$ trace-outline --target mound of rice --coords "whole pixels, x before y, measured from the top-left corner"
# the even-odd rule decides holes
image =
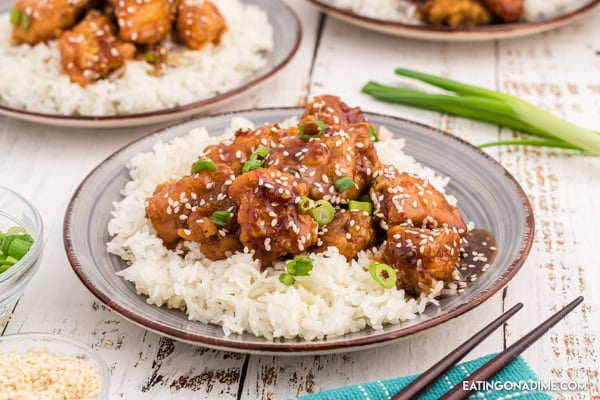
[[[148,65],[145,61],[128,61],[121,76],[102,80],[83,88],[71,82],[68,76],[62,72],[57,40],[46,44],[13,46],[10,42],[11,26],[8,13],[0,15],[0,95],[0,103],[15,108],[54,114],[95,116],[137,113],[179,106],[205,99],[239,86],[255,72],[267,66],[267,53],[273,49],[273,30],[266,13],[256,6],[244,4],[237,0],[219,0],[218,7],[226,20],[228,28],[219,45],[208,45],[200,50],[171,50],[168,64],[159,78],[147,73]]]
[[[347,10],[362,16],[378,19],[408,24],[421,24],[416,5],[414,1],[406,0],[322,0],[323,2],[341,9]],[[586,0],[524,0],[524,10],[522,18],[523,21],[534,21],[551,18],[563,12],[568,11],[585,4]]]
[[[147,303],[185,310],[190,319],[222,326],[225,334],[248,332],[268,338],[300,338],[311,340],[338,336],[368,327],[379,329],[385,324],[392,324],[414,318],[430,303],[437,304],[435,296],[452,293],[453,287],[444,289],[441,281],[429,295],[422,294],[418,299],[406,298],[403,290],[385,289],[375,282],[368,271],[372,255],[370,251],[363,251],[356,260],[349,263],[333,246],[323,254],[310,254],[314,266],[309,276],[296,278],[296,284],[288,287],[279,282],[278,276],[284,270],[286,262],[280,262],[260,273],[260,264],[252,259],[251,254],[237,253],[227,259],[213,262],[204,257],[195,242],[185,242],[188,252],[166,249],[150,223],[145,217],[144,201],[154,190],[157,184],[188,174],[190,166],[205,147],[229,137],[237,128],[253,126],[249,121],[239,118],[234,120],[222,137],[210,137],[204,128],[192,130],[187,136],[175,138],[171,143],[156,142],[152,152],[139,154],[133,158],[128,166],[131,178],[122,191],[124,198],[115,204],[108,230],[113,237],[108,244],[108,250],[125,260],[131,265],[118,273],[125,279],[134,283],[138,293],[147,296]],[[403,140],[391,138],[388,132],[381,128],[380,133],[382,140],[375,144],[382,162],[397,165],[400,169],[418,174],[442,191],[447,181],[402,152]]]

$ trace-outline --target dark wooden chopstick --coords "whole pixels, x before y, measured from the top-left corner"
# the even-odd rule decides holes
[[[413,399],[425,390],[442,375],[450,369],[461,359],[476,346],[523,307],[523,303],[518,303],[486,326],[470,338],[448,354],[441,360],[426,371],[390,399],[395,400],[404,400]]]
[[[454,400],[463,399],[472,394],[473,390],[464,390],[465,387],[469,388],[473,387],[474,382],[486,381],[495,375],[521,353],[536,341],[574,309],[583,301],[583,297],[579,296],[569,304],[536,327],[516,342],[490,360],[462,381],[439,399],[442,400]]]

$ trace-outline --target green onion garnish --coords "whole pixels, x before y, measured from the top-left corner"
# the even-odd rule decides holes
[[[397,278],[396,271],[390,266],[386,264],[378,263],[374,263],[369,266],[369,271],[373,279],[384,288],[389,289],[395,286]]]
[[[9,13],[10,19],[10,23],[15,26],[19,25],[21,21],[21,16],[23,15],[20,10],[16,8],[12,8]]]
[[[0,273],[1,273],[7,270],[13,265],[17,263],[20,259],[24,257],[31,247],[33,243],[33,238],[21,227],[14,226],[10,228],[4,233],[0,231]]]
[[[229,221],[231,217],[231,213],[228,211],[215,211],[211,216],[211,222],[212,222],[217,225],[222,226],[226,225],[228,221]]]
[[[304,196],[302,196],[300,201],[298,204],[299,210],[303,213],[305,213],[314,207],[314,201],[308,197]]]
[[[324,133],[326,129],[325,123],[319,120],[314,120],[312,121],[308,121],[304,123],[299,126],[299,133],[301,137],[308,140],[314,138],[318,137]],[[316,129],[312,127],[316,127]]]
[[[195,162],[192,167],[192,171],[193,173],[197,173],[204,170],[208,170],[213,171],[217,170],[217,167],[213,160],[207,157],[200,159]]]
[[[247,160],[249,161],[245,162],[242,168],[242,172],[245,173],[252,170],[260,168],[262,168],[263,164],[263,160]]]
[[[21,19],[20,24],[22,29],[26,31],[30,28],[31,24],[31,23],[30,19],[28,15],[24,13],[21,14]]]
[[[251,154],[250,159],[263,159],[269,154],[269,150],[267,147],[263,146],[260,146]]]
[[[154,63],[156,60],[156,58],[153,52],[149,50],[145,52],[144,56],[147,62],[152,63]]]
[[[313,262],[312,258],[305,256],[297,257],[293,260],[287,263],[287,269],[288,273],[294,276],[308,276],[313,267],[312,261]]]
[[[336,189],[339,193],[342,193],[354,186],[354,182],[351,178],[347,176],[343,176],[343,177],[339,179],[334,182],[334,185]]]
[[[279,281],[283,284],[287,286],[290,286],[294,284],[295,280],[295,278],[291,275],[288,273],[283,273],[279,275]]]
[[[517,97],[448,79],[402,68],[398,68],[394,72],[399,75],[419,80],[455,93],[457,95],[423,93],[415,90],[387,86],[373,82],[369,82],[362,88],[363,92],[383,101],[392,102],[436,111],[495,124],[540,137],[545,140],[512,142],[500,141],[485,144],[484,146],[508,144],[517,144],[554,147],[580,150],[600,155],[600,133],[579,127],[549,113]]]
[[[363,194],[365,195],[361,195],[358,199],[358,201],[363,202],[371,202],[371,198],[369,194]]]
[[[301,175],[299,170],[294,168],[287,168],[283,171],[290,174],[294,176],[299,179],[300,177],[301,179]]]
[[[373,141],[374,142],[379,142],[379,138],[374,128],[370,125],[368,127],[368,131],[369,135]]]
[[[362,211],[367,212],[370,216],[371,212],[372,214],[373,206],[371,202],[367,202],[352,200],[350,200],[348,205],[350,210]]]
[[[269,148],[262,146],[258,147],[250,156],[249,161],[245,162],[242,168],[242,172],[244,173],[255,169],[262,168],[264,164],[265,157],[269,154]]]
[[[314,206],[309,210],[310,215],[317,221],[320,226],[326,225],[332,221],[334,217],[335,211],[334,207],[326,200],[321,199],[315,202]]]
[[[313,268],[313,261],[311,257],[305,256],[300,256],[302,257],[297,257],[292,260],[288,262],[286,268],[287,272],[280,274],[279,277],[280,282],[287,286],[291,286],[295,281],[295,276],[308,276]]]

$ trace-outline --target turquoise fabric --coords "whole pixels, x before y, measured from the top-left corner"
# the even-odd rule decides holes
[[[537,377],[522,358],[518,357],[493,378],[486,383],[489,390],[477,391],[468,398],[473,399],[500,400],[502,399],[539,400],[553,399],[547,392],[534,390],[540,386]],[[303,400],[387,400],[419,375],[414,375],[360,384],[325,391],[300,397]],[[454,367],[443,376],[419,398],[423,400],[436,399],[460,382],[494,356],[493,354],[460,364]]]

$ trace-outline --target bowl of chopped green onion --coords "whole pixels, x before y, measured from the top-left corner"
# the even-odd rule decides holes
[[[43,242],[43,223],[39,212],[30,202],[10,189],[0,187],[0,329],[5,325],[18,300],[23,293],[27,284],[36,272]]]

